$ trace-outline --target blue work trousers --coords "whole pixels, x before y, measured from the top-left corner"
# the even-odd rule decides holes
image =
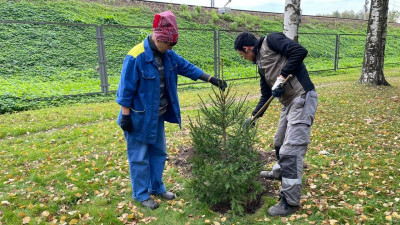
[[[127,141],[127,151],[132,190],[132,195],[135,200],[141,202],[150,198],[150,194],[160,194],[165,192],[166,188],[162,180],[163,172],[167,155],[166,150],[166,145],[164,125],[164,119],[161,115],[158,122],[156,144],[147,144],[139,141],[134,137],[133,132],[129,133],[125,131],[124,134]]]

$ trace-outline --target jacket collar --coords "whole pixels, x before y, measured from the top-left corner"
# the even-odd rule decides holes
[[[145,56],[145,60],[146,62],[150,62],[154,61],[154,57],[153,52],[150,45],[149,41],[149,37],[151,36],[148,36],[144,41],[144,45],[145,53],[144,51]]]
[[[253,47],[253,50],[252,50],[254,54],[256,57],[256,59],[258,54],[259,54],[260,49],[265,37],[262,37],[257,40],[256,41]]]

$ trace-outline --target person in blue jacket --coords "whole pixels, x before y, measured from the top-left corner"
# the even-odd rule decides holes
[[[249,124],[253,117],[271,96],[277,97],[283,106],[277,130],[274,139],[274,144],[277,162],[273,167],[271,171],[262,171],[260,175],[266,179],[277,180],[281,180],[280,201],[271,207],[267,211],[270,216],[286,216],[299,210],[302,186],[303,166],[304,159],[310,139],[310,130],[314,120],[318,102],[317,93],[306,68],[303,62],[308,53],[306,49],[298,43],[288,38],[282,33],[272,33],[265,37],[257,39],[252,33],[244,32],[235,38],[234,48],[243,58],[257,64],[260,77],[261,97],[252,115],[247,121]],[[292,77],[283,88],[282,84],[290,74]]]
[[[125,58],[121,73],[121,77],[117,93],[116,102],[122,107],[117,121],[124,133],[127,143],[127,150],[133,198],[144,206],[154,210],[159,205],[151,198],[149,194],[158,195],[168,200],[175,199],[175,194],[166,190],[162,177],[167,155],[164,122],[178,123],[181,128],[181,118],[177,90],[177,75],[179,74],[194,80],[200,79],[211,83],[224,91],[227,86],[226,82],[209,75],[177,54],[171,49],[178,43],[178,28],[175,15],[170,10],[155,15],[153,26],[153,33],[142,42],[131,49]]]

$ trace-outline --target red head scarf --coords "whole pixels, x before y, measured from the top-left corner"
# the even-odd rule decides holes
[[[154,19],[153,26],[153,36],[154,36],[156,40],[160,41],[171,42],[177,42],[179,34],[178,33],[178,28],[175,15],[170,11],[166,11],[159,14],[156,14]]]

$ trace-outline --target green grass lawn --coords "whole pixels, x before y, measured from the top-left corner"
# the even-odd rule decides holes
[[[311,142],[306,158],[307,167],[304,172],[304,182],[302,208],[297,214],[279,219],[266,216],[266,209],[277,202],[277,196],[263,196],[263,206],[254,214],[234,218],[228,213],[223,215],[211,211],[209,207],[193,198],[187,187],[187,180],[174,165],[167,164],[164,176],[165,185],[179,196],[176,200],[166,201],[156,198],[161,204],[159,209],[152,211],[144,208],[132,200],[123,133],[116,123],[119,107],[115,102],[80,104],[0,115],[0,224],[129,224],[134,222],[158,224],[277,224],[400,224],[400,168],[400,132],[400,67],[385,69],[386,78],[392,87],[377,87],[358,84],[359,70],[311,74],[319,95],[319,107],[312,131]],[[179,93],[182,111],[183,129],[179,130],[176,124],[166,124],[168,152],[172,157],[185,147],[190,146],[190,138],[188,134],[188,117],[198,113],[199,93],[208,103],[211,91],[208,84],[189,87],[180,87]],[[260,151],[271,151],[272,140],[278,121],[280,105],[275,101],[259,121],[258,142],[257,146]],[[259,80],[253,79],[234,83],[233,89],[240,97],[248,94],[249,106],[254,109],[259,95]],[[279,191],[279,181],[273,184]]]

